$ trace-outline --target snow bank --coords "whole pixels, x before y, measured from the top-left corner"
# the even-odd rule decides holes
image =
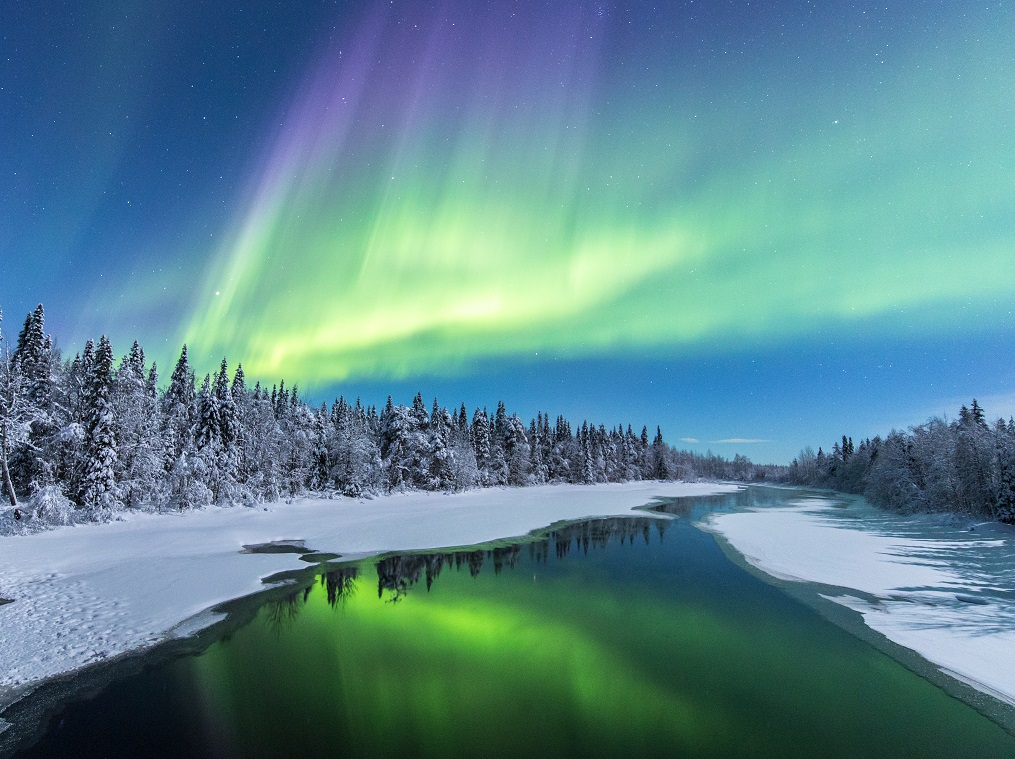
[[[206,611],[215,604],[262,590],[261,578],[285,570],[308,567],[294,553],[240,553],[243,546],[281,540],[303,540],[308,548],[355,557],[381,552],[460,546],[521,535],[561,520],[626,514],[658,497],[706,495],[734,490],[733,486],[648,482],[593,486],[548,486],[518,489],[488,489],[457,494],[400,494],[367,501],[307,499],[265,508],[212,509],[180,515],[133,514],[110,524],[69,527],[29,536],[0,537],[0,596],[14,601],[0,606],[0,711],[44,679],[185,634],[192,634],[217,619]]]
[[[922,520],[908,520],[889,516],[875,517],[831,507],[828,501],[819,498],[802,500],[790,507],[709,516],[706,527],[722,535],[751,565],[775,577],[793,581],[806,581],[858,591],[867,597],[847,593],[821,595],[859,612],[868,626],[899,645],[912,649],[949,675],[1010,704],[1015,704],[1015,549],[1009,533],[991,528],[988,536]]]

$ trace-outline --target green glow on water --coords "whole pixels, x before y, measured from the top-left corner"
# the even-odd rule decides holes
[[[227,740],[243,754],[284,750],[297,741],[332,743],[344,755],[461,755],[467,751],[507,755],[880,756],[1009,756],[1015,741],[1000,728],[887,657],[728,563],[708,537],[687,526],[669,530],[663,543],[617,546],[548,563],[522,559],[516,569],[476,576],[446,568],[428,592],[420,582],[392,604],[390,592],[379,600],[373,564],[364,564],[351,594],[333,609],[321,584],[285,605],[264,609],[256,622],[191,662],[188,676],[202,700],[209,739]]]
[[[542,744],[561,719],[588,733],[603,732],[602,739],[655,735],[661,731],[688,748],[701,746],[708,735],[733,731],[737,726],[721,713],[710,713],[700,701],[656,682],[649,673],[632,668],[624,656],[568,615],[545,615],[519,598],[479,599],[442,593],[429,596],[408,595],[395,604],[380,603],[359,581],[360,591],[342,607],[342,633],[335,631],[335,611],[328,606],[322,589],[315,588],[292,628],[314,654],[283,674],[268,668],[237,668],[229,646],[216,647],[203,656],[197,672],[204,691],[215,694],[214,710],[238,718],[244,713],[251,693],[268,692],[278,677],[295,678],[311,702],[322,698],[335,709],[321,719],[338,721],[359,740],[380,741],[391,749],[422,738],[433,750],[489,741],[488,715],[511,715],[500,738],[508,741],[523,723],[534,746]],[[277,640],[270,626],[263,626],[244,641],[244,660],[269,661]],[[609,617],[617,612],[614,599],[595,599],[581,612],[593,618]],[[567,603],[566,589],[558,588],[546,593],[553,606]],[[719,621],[703,614],[697,624],[715,630]],[[650,612],[631,622],[641,626],[653,624]],[[524,693],[539,694],[536,699],[518,697]],[[467,714],[482,716],[469,721]]]

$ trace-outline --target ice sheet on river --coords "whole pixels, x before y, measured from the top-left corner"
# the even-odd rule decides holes
[[[843,509],[822,498],[805,498],[788,507],[709,516],[708,527],[722,535],[752,565],[773,576],[787,580],[807,581],[846,589],[841,592],[827,592],[822,595],[861,613],[867,625],[896,643],[913,650],[954,677],[1011,704],[1015,704],[1015,531],[1003,525],[958,523],[931,517],[904,518],[875,511],[862,502]]]

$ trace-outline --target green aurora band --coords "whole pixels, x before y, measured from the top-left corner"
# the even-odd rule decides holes
[[[589,7],[525,10],[511,20],[477,10],[454,26],[450,14],[423,13],[417,25],[397,23],[378,5],[341,31],[293,99],[220,246],[211,253],[180,334],[196,356],[238,358],[253,377],[291,376],[309,384],[347,379],[459,373],[475,358],[522,357],[541,351],[574,357],[685,346],[767,343],[834,330],[958,329],[971,323],[1001,324],[1015,301],[1015,129],[1015,62],[1009,52],[1015,24],[967,20],[847,56],[842,46],[812,39],[806,25],[747,54],[722,56],[705,72],[651,39],[629,41]]]

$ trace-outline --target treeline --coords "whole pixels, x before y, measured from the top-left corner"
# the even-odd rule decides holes
[[[540,413],[526,424],[500,402],[492,413],[477,407],[470,416],[464,405],[450,411],[435,400],[429,410],[418,393],[410,407],[389,402],[381,409],[341,398],[314,408],[283,381],[271,387],[248,386],[240,364],[231,374],[224,358],[218,371],[197,381],[184,346],[167,385],[161,388],[157,366],[148,363],[138,342],[117,362],[108,338],[88,342],[72,359],[64,360],[46,332],[41,304],[27,318],[14,346],[0,341],[0,454],[5,495],[16,507],[18,496],[31,498],[18,514],[50,522],[105,518],[121,509],[189,509],[214,504],[250,504],[308,492],[335,492],[350,496],[405,490],[452,491],[475,487],[553,483],[593,483],[653,479],[747,476],[753,465],[739,457],[733,462],[676,450],[664,442],[659,428],[651,441],[646,427],[637,435],[630,425],[611,428],[586,422],[574,427],[564,417]]]
[[[851,437],[844,436],[827,455],[823,450],[804,449],[789,467],[789,478],[792,483],[830,488],[844,492],[862,494],[873,504],[901,513],[944,511],[954,511],[1015,524],[1015,421],[999,419],[992,424],[987,422],[984,411],[974,398],[971,407],[962,406],[956,420],[950,422],[936,417],[905,432],[893,431],[884,438],[866,439],[855,446]]]

